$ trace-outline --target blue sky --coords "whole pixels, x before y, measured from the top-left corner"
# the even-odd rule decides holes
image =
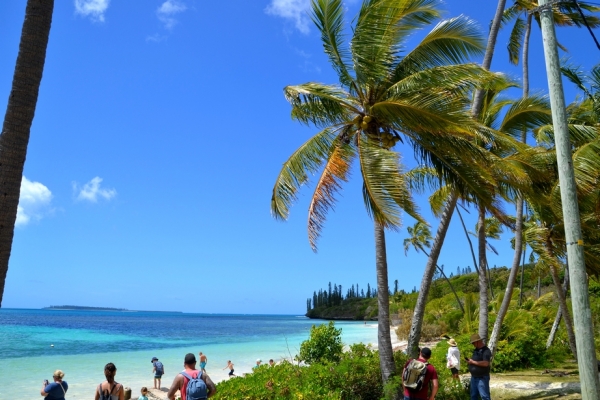
[[[344,190],[334,213],[330,213],[316,255],[309,247],[306,230],[307,206],[311,191],[307,186],[286,223],[274,221],[269,210],[272,186],[284,160],[316,130],[293,122],[282,91],[283,86],[311,81],[338,82],[322,50],[318,34],[307,16],[308,0],[264,0],[217,2],[193,0],[60,0],[56,2],[45,68],[25,166],[19,211],[3,306],[29,308],[66,304],[213,313],[304,313],[306,298],[331,281],[348,288],[352,283],[375,285],[373,228],[362,203],[358,170]],[[0,1],[0,37],[0,108],[4,109],[11,84],[26,0]],[[387,235],[390,282],[398,279],[400,288],[410,290],[419,284],[426,258],[412,251],[405,256],[402,245],[406,230]],[[585,29],[558,29],[559,39],[574,61],[588,68],[598,61],[599,52]],[[439,261],[449,271],[472,264],[467,242],[455,216]],[[484,32],[495,11],[496,1],[448,0],[445,6],[448,17],[464,14],[476,19]],[[533,27],[531,56],[532,90],[547,91],[539,28]],[[519,78],[521,69],[507,64],[507,31],[498,40],[492,68]],[[508,233],[495,245],[500,255],[489,254],[490,265],[508,265],[512,259]],[[437,226],[423,195],[417,199],[434,232]],[[348,22],[354,17],[360,2],[347,1]],[[416,165],[411,152],[404,149],[404,162],[408,167]],[[476,221],[472,212],[466,224],[473,230]],[[567,102],[577,95],[567,84]],[[405,226],[415,223],[406,216]]]

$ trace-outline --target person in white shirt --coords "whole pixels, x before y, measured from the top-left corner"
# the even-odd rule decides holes
[[[450,368],[453,378],[460,379],[458,374],[460,369],[460,352],[458,348],[457,343],[454,339],[450,339],[447,343],[451,346],[448,348],[447,357],[447,364],[448,368]]]

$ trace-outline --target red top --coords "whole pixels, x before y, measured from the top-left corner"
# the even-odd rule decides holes
[[[181,397],[182,400],[186,400],[186,392],[187,386],[189,379],[182,375],[184,379],[183,385],[180,389]],[[184,372],[193,378],[197,378],[199,374],[201,371],[197,370],[193,370],[186,368]]]
[[[435,369],[431,364],[427,364],[427,370],[423,384],[423,386],[420,391],[416,392],[414,391],[410,391],[406,388],[404,388],[404,396],[408,397],[411,399],[428,400],[429,382],[434,379],[438,379],[437,373]],[[420,357],[416,359],[422,362],[428,362]],[[405,369],[408,365],[409,361],[408,360],[404,367]]]

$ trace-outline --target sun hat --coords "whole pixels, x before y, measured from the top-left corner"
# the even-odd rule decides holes
[[[151,361],[151,362],[158,361],[158,358],[157,357],[153,357]]]
[[[193,353],[189,353],[187,354],[186,355],[184,361],[185,364],[194,364],[196,363],[196,359],[194,354]]]
[[[479,334],[475,334],[470,337],[470,342],[473,343],[478,342],[476,341],[481,341],[482,339]]]
[[[260,358],[255,361],[257,362],[262,362]]]
[[[451,339],[446,342],[451,346],[456,347],[457,347],[457,342],[453,339],[451,337]]]

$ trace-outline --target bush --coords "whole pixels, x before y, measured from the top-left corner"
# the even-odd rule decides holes
[[[356,399],[379,400],[383,395],[383,389],[379,364],[378,352],[374,351],[362,344],[357,344],[350,347],[349,351],[342,354],[339,363],[325,362],[317,363],[304,367],[297,366],[287,362],[272,367],[264,366],[255,369],[253,373],[242,378],[238,377],[217,384],[217,393],[213,399],[240,399],[265,400],[278,399],[352,400]]]
[[[318,326],[312,325],[309,339],[301,343],[300,349],[299,360],[304,361],[309,364],[328,361],[331,362],[339,362],[343,349],[343,345],[341,339],[341,329],[336,329],[332,320],[327,326],[323,324]]]

